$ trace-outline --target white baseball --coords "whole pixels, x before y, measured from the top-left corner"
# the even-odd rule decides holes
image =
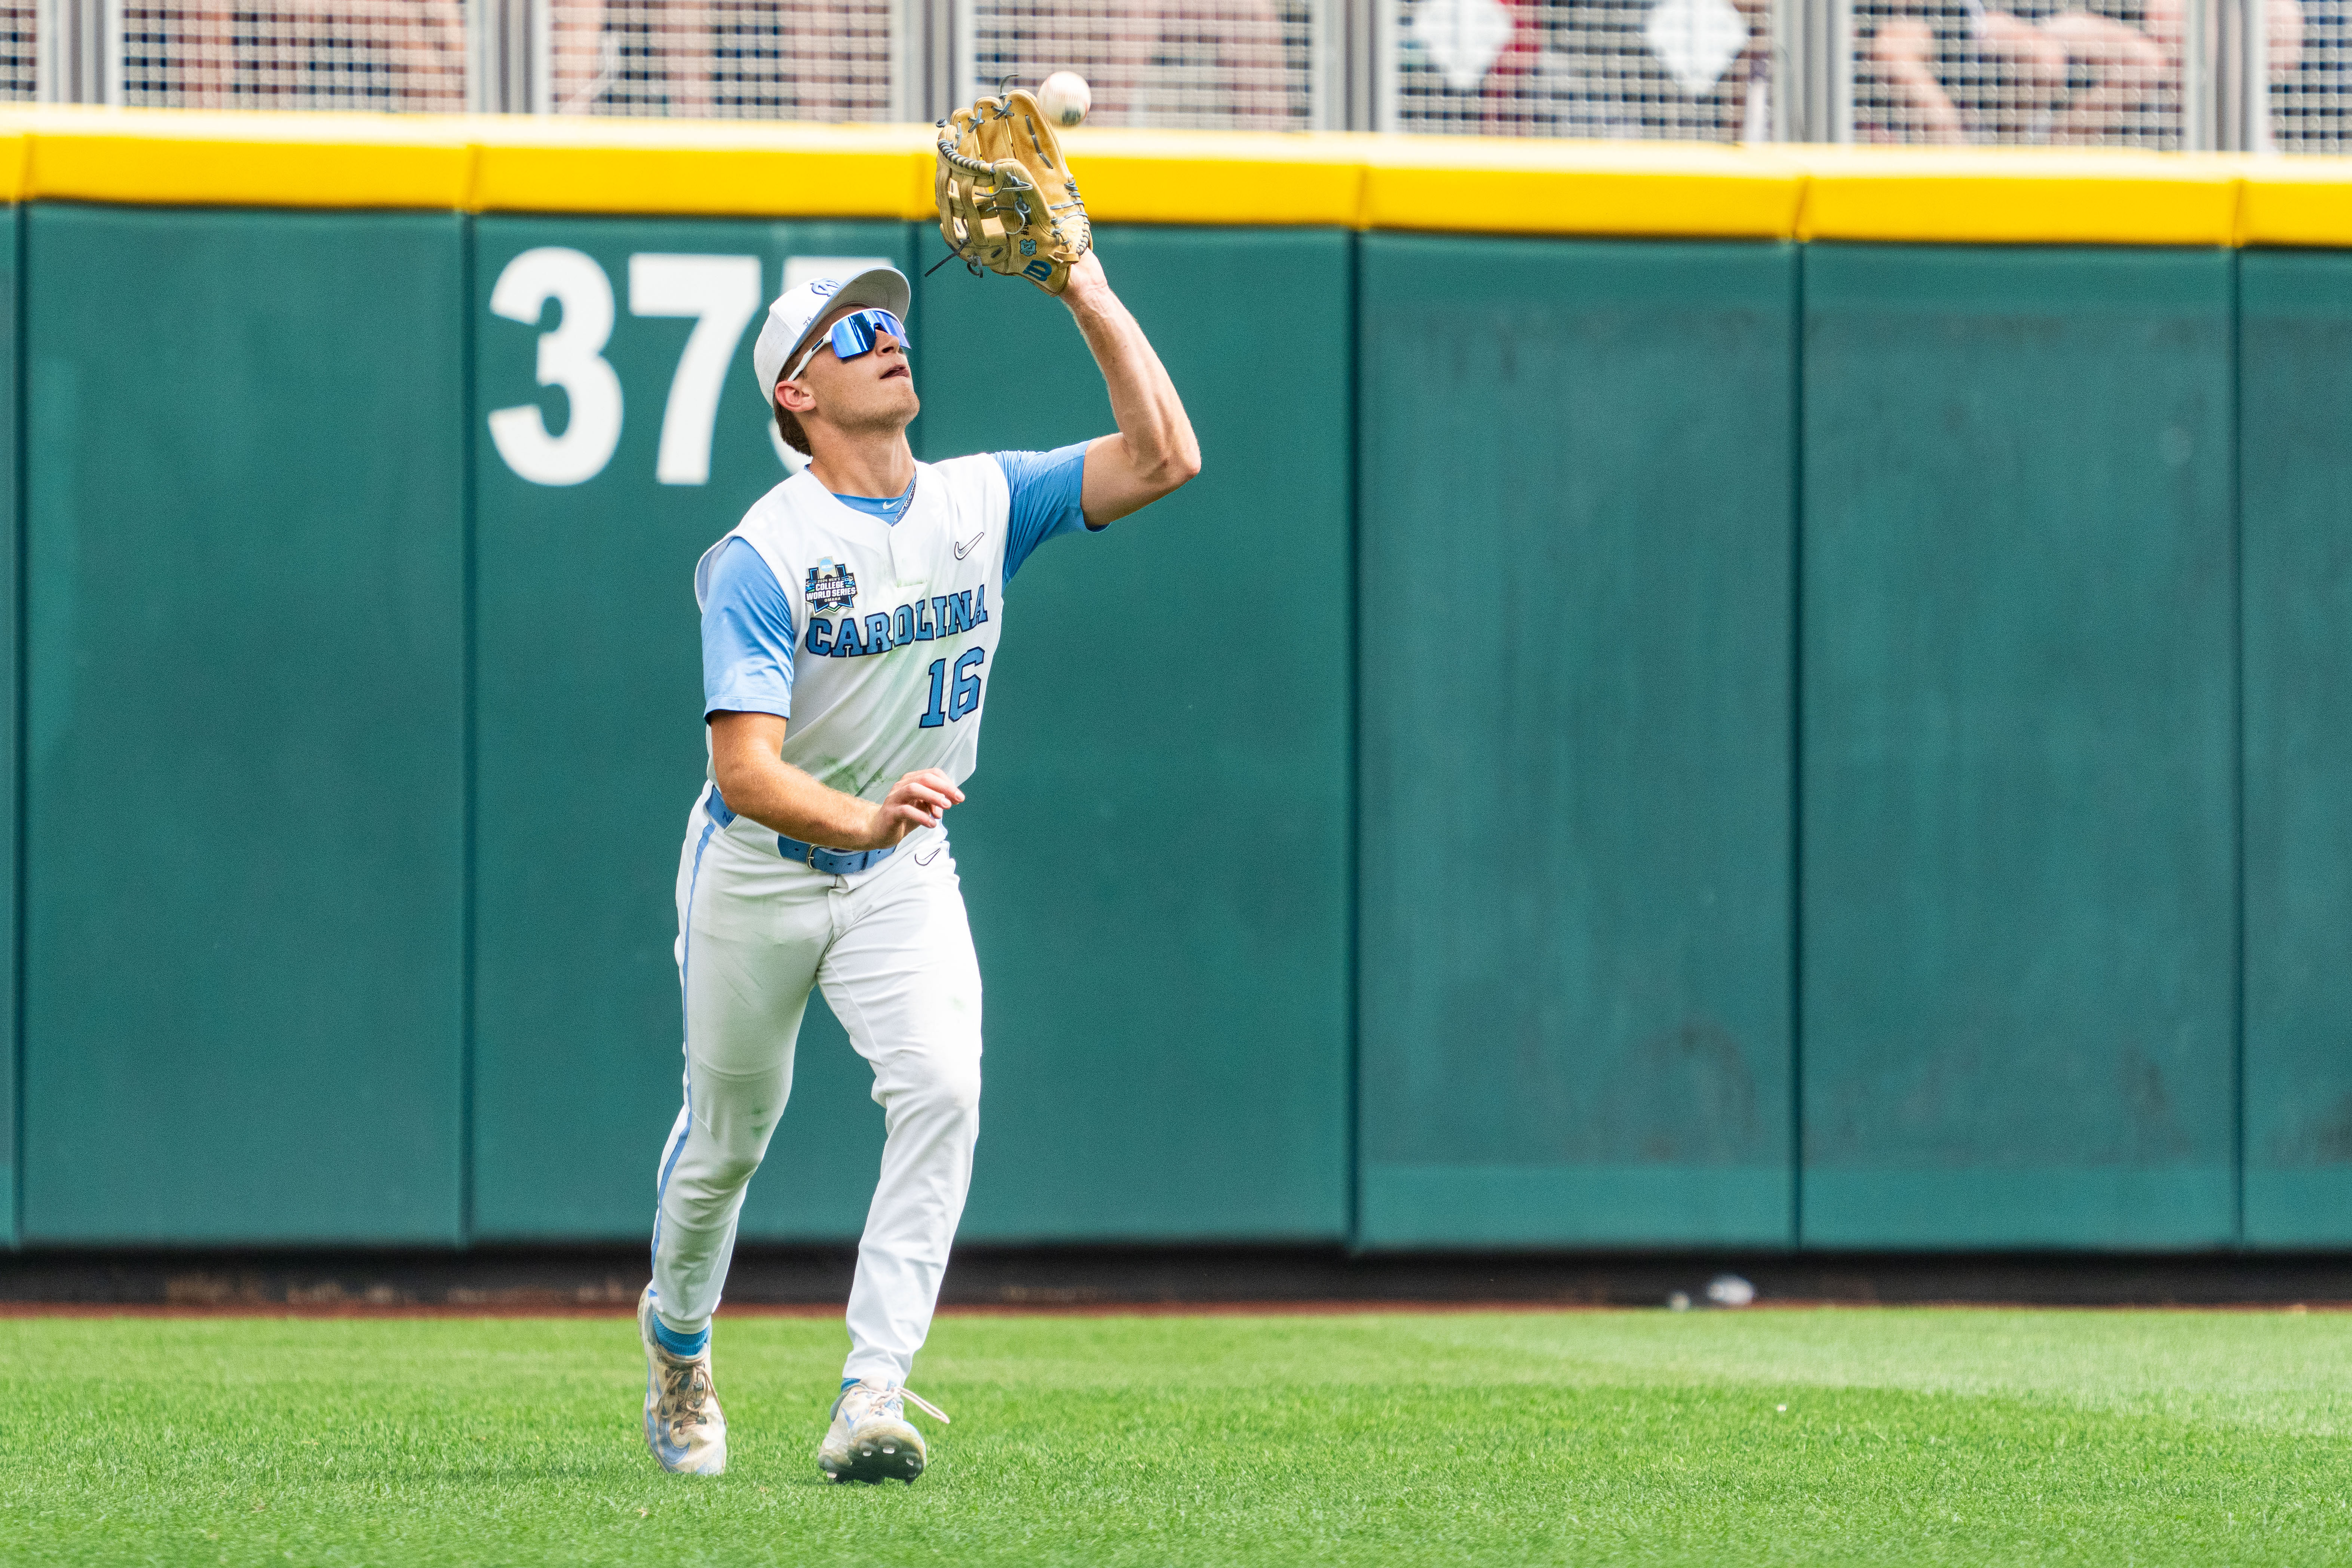
[[[1064,70],[1049,74],[1040,85],[1037,100],[1048,119],[1062,129],[1075,127],[1084,120],[1090,109],[1090,90],[1085,79],[1074,72]]]

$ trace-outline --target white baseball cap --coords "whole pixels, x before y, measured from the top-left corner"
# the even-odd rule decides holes
[[[823,277],[807,279],[788,289],[772,302],[754,346],[753,365],[764,401],[772,402],[776,384],[790,363],[807,344],[819,320],[842,304],[883,308],[904,321],[910,302],[910,286],[905,276],[893,267],[882,266],[866,269],[848,278]]]

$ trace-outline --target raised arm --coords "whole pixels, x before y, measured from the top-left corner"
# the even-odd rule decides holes
[[[1137,510],[1179,488],[1201,470],[1197,439],[1171,382],[1138,323],[1109,288],[1098,259],[1091,251],[1072,268],[1062,299],[1071,311],[1105,378],[1119,433],[1095,439],[1087,451],[1081,500],[1087,522],[1096,528]]]

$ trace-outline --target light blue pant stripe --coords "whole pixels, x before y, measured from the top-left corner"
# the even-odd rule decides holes
[[[689,880],[688,899],[681,919],[681,1016],[682,1047],[690,1052],[686,981],[690,973],[691,947],[691,921],[702,858],[719,825],[715,818],[709,821],[698,844]],[[685,1092],[685,1115],[675,1131],[657,1181],[656,1215],[649,1253],[653,1267],[657,1267],[662,1219],[662,1205],[669,1181],[684,1148],[691,1126],[693,1104],[689,1053]]]

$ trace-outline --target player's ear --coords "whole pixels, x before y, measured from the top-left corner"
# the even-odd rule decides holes
[[[786,380],[777,383],[775,401],[787,411],[797,416],[814,410],[814,399],[805,387],[794,381]]]

